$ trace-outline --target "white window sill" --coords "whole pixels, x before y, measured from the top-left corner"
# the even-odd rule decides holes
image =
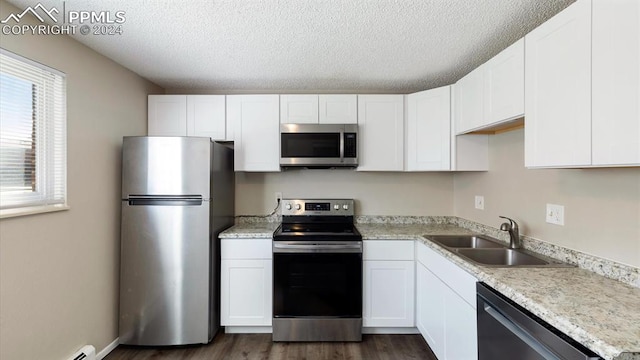
[[[71,208],[66,204],[64,205],[57,205],[39,206],[0,210],[0,219],[22,216],[33,215],[43,213],[53,212],[60,211],[68,210]]]

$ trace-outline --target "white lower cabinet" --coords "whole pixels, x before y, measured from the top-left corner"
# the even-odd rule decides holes
[[[415,273],[414,250],[413,240],[371,240],[364,242],[363,261],[364,272],[363,301],[363,327],[368,328],[414,328]]]
[[[416,326],[436,355],[441,360],[470,360],[477,359],[477,327],[475,297],[475,278],[422,243],[416,242],[417,257],[416,268],[417,277],[416,286]]]
[[[416,268],[416,325],[418,329],[427,342],[438,359],[444,359],[445,329],[445,314],[443,310],[445,306],[445,299],[444,295],[446,286],[422,264],[417,261]]]
[[[221,244],[221,325],[227,327],[227,332],[260,332],[259,327],[270,327],[272,323],[272,260],[271,239],[222,239]],[[266,328],[262,331],[270,331],[270,328]]]

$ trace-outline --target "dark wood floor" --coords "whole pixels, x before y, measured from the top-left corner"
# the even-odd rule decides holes
[[[173,360],[181,359],[198,360],[215,360],[219,359],[230,360],[284,359],[291,360],[326,360],[330,359],[357,360],[361,359],[370,360],[400,360],[404,359],[437,360],[426,343],[420,335],[363,335],[362,343],[275,343],[271,341],[271,334],[228,334],[220,333],[215,338],[213,342],[207,345],[164,348],[147,348],[120,346],[108,355],[104,360]]]

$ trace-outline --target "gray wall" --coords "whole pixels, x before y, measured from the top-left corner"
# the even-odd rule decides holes
[[[274,192],[282,192],[284,198],[356,198],[356,214],[361,215],[412,215],[416,216],[437,215],[453,215],[453,175],[449,173],[369,173],[338,169],[334,170],[292,170],[279,173],[236,173],[236,215],[262,215],[270,213],[275,205]]]
[[[8,360],[37,359],[65,359],[85,344],[93,344],[100,351],[117,337],[118,303],[120,188],[120,148],[122,135],[141,135],[146,133],[146,94],[164,92],[160,88],[67,36],[24,36],[2,35],[1,47],[65,72],[68,85],[68,198],[70,210],[0,220],[0,358]],[[4,1],[0,1],[0,19],[18,10]]]
[[[528,170],[524,168],[524,130],[517,130],[490,137],[490,171],[485,173],[467,173],[454,175],[454,210],[456,215],[496,227],[501,223],[498,214],[515,218],[521,224],[521,232],[535,238],[640,268],[640,168],[564,169],[536,169]],[[546,203],[565,205],[565,226],[549,224],[545,222]],[[474,195],[485,195],[485,211],[475,210],[474,205]]]

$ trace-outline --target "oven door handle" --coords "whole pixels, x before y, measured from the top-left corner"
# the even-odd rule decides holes
[[[358,253],[362,252],[362,243],[352,244],[285,244],[273,243],[273,253]]]

